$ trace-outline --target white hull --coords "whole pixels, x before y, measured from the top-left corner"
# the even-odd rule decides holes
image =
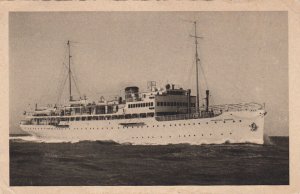
[[[43,139],[51,139],[67,141],[82,141],[86,140],[113,141],[119,143],[127,143],[139,145],[156,144],[156,145],[175,144],[187,143],[190,144],[218,144],[227,142],[234,143],[250,143],[263,144],[264,122],[265,110],[259,110],[255,111],[225,112],[216,117],[210,118],[204,118],[183,120],[163,121],[157,121],[154,117],[150,118],[131,119],[109,120],[81,121],[69,121],[69,127],[64,128],[51,125],[21,125],[22,130]],[[119,123],[140,123],[142,122],[144,126],[131,126],[127,127]],[[255,122],[255,128],[251,127]]]

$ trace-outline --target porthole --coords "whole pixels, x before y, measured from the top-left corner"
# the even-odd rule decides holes
[[[160,136],[161,138],[163,137],[161,136]]]
[[[186,137],[185,134],[184,137]]]
[[[234,119],[233,122],[234,123],[235,123]]]
[[[212,135],[210,132],[210,137]]]
[[[170,126],[172,126],[171,123]]]
[[[232,133],[229,134],[232,135]]]
[[[162,126],[165,127],[165,125]]]
[[[189,136],[190,138],[190,135]]]
[[[171,136],[168,137],[171,138]]]
[[[177,124],[180,126],[181,126],[181,124]]]
[[[239,122],[242,122],[242,120],[239,120]]]
[[[195,133],[194,136],[196,136]]]
[[[190,125],[190,123],[187,124]]]
[[[195,125],[195,123],[192,124]]]
[[[226,121],[223,121],[223,123],[226,123]]]
[[[176,126],[176,124],[173,125]]]
[[[216,124],[218,122],[215,121],[214,123]]]
[[[208,124],[208,122],[205,123]]]
[[[159,125],[156,126],[159,127]]]
[[[197,124],[200,125],[200,123]]]
[[[223,133],[220,134],[223,135]]]

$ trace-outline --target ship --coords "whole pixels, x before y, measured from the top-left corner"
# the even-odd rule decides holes
[[[198,77],[199,56],[197,46],[199,37],[196,30],[196,22],[194,22],[195,30],[195,34],[191,37],[195,37],[196,85],[196,96],[192,95],[191,89],[185,89],[174,84],[167,84],[163,87],[157,87],[155,81],[148,81],[146,91],[140,91],[139,87],[135,86],[129,86],[124,89],[124,95],[113,99],[107,100],[102,97],[98,102],[90,102],[86,97],[77,99],[73,99],[72,95],[70,41],[67,42],[69,55],[68,62],[69,90],[69,99],[66,105],[56,105],[49,107],[37,107],[33,110],[24,112],[24,117],[20,122],[20,126],[22,130],[32,135],[42,139],[51,139],[67,141],[111,141],[122,144],[143,145],[191,144],[195,145],[206,144],[239,143],[247,143],[264,144],[264,120],[266,113],[264,105],[255,102],[245,103],[214,105],[210,105],[210,91],[205,89],[204,105],[200,105]]]

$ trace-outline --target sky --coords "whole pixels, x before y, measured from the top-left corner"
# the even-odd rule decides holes
[[[192,21],[197,21],[197,28],[198,36],[202,36],[198,46],[201,65],[199,76],[201,99],[205,97],[205,90],[209,88],[211,95],[211,103],[216,104],[225,104],[245,102],[252,102],[265,103],[268,114],[265,120],[265,132],[269,135],[289,136],[288,115],[288,21],[287,12],[11,12],[9,16],[9,47],[10,133],[20,133],[18,125],[24,111],[34,107],[35,102],[40,106],[66,102],[68,98],[68,83],[64,84],[67,73],[67,41],[71,40],[71,65],[79,92],[78,93],[73,82],[74,97],[85,95],[91,100],[98,101],[102,95],[108,99],[123,92],[126,86],[138,86],[142,92],[147,89],[147,81],[156,81],[158,86],[164,87],[168,83],[172,83],[180,87],[191,88],[194,95],[196,91],[195,76],[195,46],[193,37],[194,29]]]

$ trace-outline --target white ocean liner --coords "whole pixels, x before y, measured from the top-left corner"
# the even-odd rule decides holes
[[[25,112],[25,119],[20,122],[21,129],[31,134],[40,138],[61,140],[68,141],[89,140],[114,141],[119,143],[142,144],[174,144],[187,143],[191,144],[232,143],[242,143],[247,142],[252,143],[263,144],[264,124],[264,118],[266,114],[263,106],[257,103],[235,104],[230,104],[214,106],[209,106],[209,91],[206,90],[205,106],[199,106],[198,67],[198,59],[197,45],[196,22],[195,29],[196,59],[196,74],[197,96],[191,96],[191,90],[176,87],[172,84],[167,84],[164,89],[156,87],[156,82],[148,82],[148,90],[145,92],[140,92],[138,87],[133,86],[125,88],[125,99],[119,98],[109,101],[103,99],[98,102],[89,102],[86,98],[77,100],[72,99],[71,86],[70,42],[68,40],[69,56],[69,91],[70,97],[68,105],[43,108],[36,107],[34,111],[29,112]]]

